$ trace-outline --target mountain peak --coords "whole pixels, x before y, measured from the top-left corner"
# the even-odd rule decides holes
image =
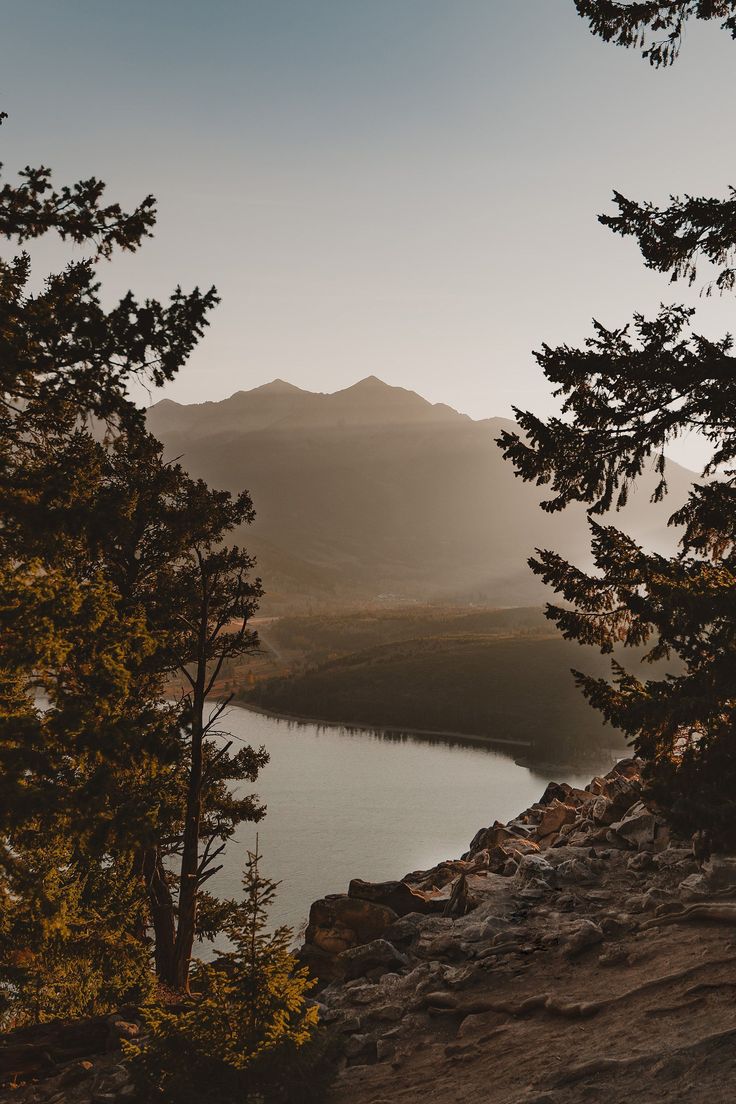
[[[390,385],[387,384],[374,375],[370,375],[360,380],[353,386],[357,388],[360,387],[373,387],[378,386],[384,388],[389,388]]]
[[[290,394],[305,393],[302,389],[290,383],[279,378],[275,379],[261,386],[252,389],[249,393],[252,394],[258,393],[262,394],[266,393],[275,394]]]

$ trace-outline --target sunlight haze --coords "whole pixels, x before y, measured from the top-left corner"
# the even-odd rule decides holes
[[[733,46],[716,28],[689,28],[681,59],[672,69],[655,72],[633,51],[617,50],[593,39],[568,0],[372,0],[241,0],[126,2],[108,0],[22,3],[5,0],[2,55],[3,159],[9,174],[25,164],[51,163],[58,183],[95,173],[107,181],[110,195],[130,203],[151,191],[160,203],[155,239],[111,268],[105,291],[112,297],[128,289],[163,297],[174,284],[217,286],[223,298],[204,341],[164,395],[185,403],[217,399],[280,377],[308,390],[335,392],[370,374],[479,418],[510,415],[512,405],[549,413],[554,404],[531,351],[544,343],[578,343],[589,334],[592,316],[613,327],[665,300],[698,304],[697,329],[714,336],[731,327],[732,299],[706,298],[643,268],[637,247],[597,224],[614,187],[635,198],[663,201],[672,190],[721,195],[735,178],[733,146],[715,140],[716,105],[728,103]],[[703,452],[693,441],[670,450],[684,464],[697,467]]]

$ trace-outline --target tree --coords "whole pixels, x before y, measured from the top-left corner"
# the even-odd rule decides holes
[[[52,447],[24,459],[15,480],[16,508],[10,511],[5,545],[16,557],[29,556],[31,579],[37,578],[33,564],[42,564],[45,589],[50,567],[60,573],[62,594],[85,594],[91,579],[106,603],[93,623],[87,616],[76,636],[45,656],[38,654],[35,634],[20,662],[53,704],[38,726],[39,757],[30,773],[27,753],[17,757],[20,774],[15,779],[27,808],[29,780],[38,786],[39,807],[31,811],[51,828],[74,820],[74,835],[122,858],[122,850],[133,848],[149,900],[158,976],[173,988],[186,989],[192,946],[197,933],[213,936],[218,929],[218,904],[201,889],[217,868],[213,865],[240,822],[259,819],[264,811],[254,796],[235,797],[232,783],[254,780],[268,756],[247,746],[231,754],[232,741],[217,746],[218,724],[231,696],[211,700],[224,660],[254,650],[259,642],[247,625],[261,594],[260,580],[250,578],[254,561],[244,550],[223,545],[228,533],[251,522],[254,508],[246,492],[234,498],[188,477],[179,464],[164,461],[162,445],[142,429],[134,427],[105,444],[81,429],[55,436]],[[167,702],[174,674],[189,688],[177,703]],[[17,594],[17,570],[11,594]],[[19,646],[30,640],[24,631]]]
[[[243,549],[221,545],[227,532],[250,522],[254,515],[250,497],[244,492],[234,499],[226,492],[211,491],[202,481],[193,481],[181,475],[179,508],[188,537],[185,554],[176,570],[168,576],[165,602],[173,629],[172,656],[176,669],[189,685],[183,700],[182,722],[189,741],[186,792],[182,831],[176,933],[168,980],[175,988],[186,991],[202,886],[219,868],[213,865],[240,821],[260,819],[264,811],[251,797],[236,799],[225,784],[238,779],[253,780],[268,758],[263,747],[257,752],[247,746],[231,756],[232,740],[217,748],[211,739],[233,694],[222,695],[207,712],[207,702],[215,690],[224,662],[257,648],[258,638],[247,628],[262,592],[260,580],[250,580],[253,560]],[[200,855],[200,840],[205,846]]]
[[[736,2],[732,0],[635,0],[629,3],[623,3],[616,0],[574,0],[578,13],[589,22],[591,31],[606,41],[629,47],[638,46],[642,48],[643,56],[656,66],[672,64],[678,56],[686,23],[690,20],[699,21],[722,20],[721,26],[736,39]],[[661,36],[649,40],[648,35]]]
[[[267,933],[267,916],[278,885],[261,874],[257,841],[255,852],[249,852],[243,883],[244,895],[241,904],[232,907],[225,930],[233,947],[214,964],[197,963],[194,978],[195,1000],[181,1008],[151,1004],[147,1010],[148,1041],[127,1048],[144,1099],[160,1100],[165,1104],[198,1104],[203,1101],[256,1103],[268,1098],[294,1101],[322,1100],[323,1083],[316,1066],[320,1054],[310,1047],[317,1025],[317,1007],[308,1003],[307,995],[312,986],[306,968],[299,969],[288,948],[293,934],[286,926]]]
[[[0,189],[0,233],[17,245],[51,232],[84,248],[88,255],[47,278],[40,294],[29,294],[30,260],[26,252],[0,261],[0,835],[0,900],[3,921],[18,933],[16,898],[33,913],[44,881],[32,875],[70,840],[69,867],[91,873],[73,902],[77,878],[60,883],[59,910],[74,910],[78,929],[95,917],[112,932],[145,938],[139,905],[149,903],[160,976],[185,978],[194,929],[212,933],[223,910],[201,890],[220,847],[242,819],[263,813],[255,797],[235,798],[229,784],[237,779],[253,780],[266,754],[246,747],[234,754],[211,743],[216,717],[204,717],[210,673],[225,657],[256,646],[246,622],[260,595],[260,582],[245,579],[253,563],[244,551],[220,547],[226,534],[253,518],[250,498],[211,491],[162,459],[161,447],[144,431],[143,416],[126,391],[135,378],[157,386],[174,376],[202,335],[217,292],[175,290],[168,304],[126,296],[109,312],[100,303],[99,268],[117,249],[136,251],[155,224],[155,203],[150,196],[131,212],[103,201],[104,185],[94,178],[55,190],[48,168],[27,168]],[[103,896],[94,898],[95,869],[136,887],[121,928]],[[167,702],[167,681],[175,671],[195,671],[192,692],[179,702]],[[179,944],[170,863],[181,857],[185,891],[179,895]],[[56,941],[57,952],[69,953],[72,941]],[[95,418],[105,440],[90,432]]]
[[[25,1023],[111,1011],[130,1001],[138,1002],[150,995],[152,984],[148,947],[136,934],[136,921],[145,925],[145,900],[131,871],[81,852],[74,840],[32,825],[13,835],[14,864],[5,885],[0,885],[0,1028],[4,1031]]]
[[[612,683],[573,672],[587,699],[632,738],[638,753],[646,759],[650,789],[682,832],[708,827],[722,844],[736,842],[733,793],[736,785],[736,549],[736,372],[730,336],[716,342],[692,332],[693,309],[670,305],[651,320],[636,314],[633,325],[611,330],[594,322],[594,334],[581,349],[544,346],[537,359],[562,401],[561,415],[542,422],[530,412],[515,411],[522,433],[504,433],[498,441],[522,478],[551,488],[542,508],[554,512],[574,501],[587,502],[595,572],[583,572],[550,550],[538,550],[530,565],[568,604],[548,607],[548,614],[565,636],[610,652],[615,644],[648,646],[647,659],[679,658],[683,673],[641,682],[614,661]],[[729,259],[736,241],[735,193],[726,201],[673,197],[668,208],[635,203],[614,192],[619,214],[600,218],[616,232],[636,236],[648,266],[694,281],[699,257],[722,267],[708,289],[728,290],[735,283]],[[631,485],[650,464],[659,475],[654,500],[666,495],[666,445],[686,430],[697,430],[713,449],[702,477],[669,520],[681,530],[680,552],[671,558],[650,554],[617,528],[598,519],[611,508],[624,506]],[[674,61],[686,19],[721,18],[733,35],[736,29],[735,3],[644,3],[625,5],[599,0],[577,0],[578,11],[604,39],[627,45],[640,44],[642,30],[665,31],[668,39],[643,51],[655,66]]]

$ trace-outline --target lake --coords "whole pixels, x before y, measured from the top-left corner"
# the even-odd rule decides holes
[[[297,930],[305,924],[311,902],[326,893],[345,892],[352,877],[375,881],[399,878],[413,870],[427,868],[464,852],[476,831],[498,819],[505,822],[540,797],[550,777],[516,764],[511,756],[484,745],[410,735],[384,734],[369,730],[286,721],[232,706],[219,725],[239,741],[266,747],[271,757],[253,789],[267,805],[267,815],[259,825],[242,824],[224,856],[224,869],[212,878],[212,887],[219,895],[238,896],[246,849],[253,847],[258,830],[263,874],[282,882],[270,919],[272,925],[287,924]],[[596,770],[609,770],[614,756],[580,775],[562,772],[554,779],[584,787]]]

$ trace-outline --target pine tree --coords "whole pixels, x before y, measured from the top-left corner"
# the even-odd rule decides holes
[[[498,441],[522,478],[551,489],[541,507],[554,512],[573,502],[587,503],[595,572],[584,572],[549,550],[538,550],[531,567],[566,603],[547,607],[565,637],[611,652],[615,644],[646,648],[649,659],[678,659],[678,674],[641,682],[615,661],[612,682],[574,674],[589,701],[632,738],[638,753],[646,759],[651,791],[681,832],[707,828],[721,845],[736,844],[736,540],[736,368],[731,337],[710,341],[692,330],[693,309],[675,305],[662,308],[654,319],[636,315],[633,325],[611,330],[595,322],[593,335],[581,349],[544,346],[537,358],[562,403],[561,415],[544,421],[529,412],[515,411],[522,434],[504,433]],[[730,260],[736,241],[736,192],[725,201],[674,196],[668,208],[636,203],[614,192],[618,213],[600,218],[617,233],[636,236],[648,266],[693,283],[699,261],[715,266],[707,289],[729,290],[735,282]],[[624,506],[631,486],[649,466],[659,475],[653,498],[660,501],[667,493],[665,447],[683,432],[696,430],[711,446],[711,458],[684,503],[677,503],[669,521],[681,531],[680,552],[672,557],[651,554],[602,517],[609,509]],[[641,44],[644,31],[667,36],[646,46],[645,55],[655,66],[674,61],[686,20],[719,18],[733,35],[736,29],[736,4],[695,2],[618,4],[602,0],[577,0],[577,7],[597,35],[623,45]]]
[[[18,934],[21,911],[36,914],[43,886],[33,872],[43,867],[42,841],[57,849],[70,840],[87,898],[100,883],[95,870],[134,884],[136,905],[121,928],[109,894],[96,900],[98,929],[116,933],[117,946],[148,950],[137,904],[147,901],[159,974],[185,989],[192,940],[201,931],[216,931],[224,908],[202,890],[217,855],[241,819],[263,815],[255,797],[234,798],[229,783],[254,778],[266,759],[264,751],[215,746],[215,718],[206,717],[210,671],[227,658],[258,645],[246,624],[260,593],[247,552],[220,547],[225,537],[254,516],[250,497],[212,491],[163,459],[161,446],[145,432],[143,415],[126,394],[133,379],[159,385],[175,375],[203,333],[217,293],[175,290],[168,304],[126,296],[108,312],[100,300],[99,269],[117,250],[137,251],[155,224],[155,203],[150,196],[131,212],[103,201],[104,185],[94,178],[54,190],[48,168],[26,169],[0,189],[0,233],[17,245],[52,232],[82,248],[83,257],[47,279],[40,294],[29,294],[30,259],[25,252],[0,261],[0,847],[0,921]],[[178,703],[167,702],[167,681],[173,673],[195,670],[196,690]],[[60,883],[59,910],[82,915],[73,900],[78,879]],[[75,962],[71,941],[55,939],[55,952]],[[174,878],[170,864],[181,857],[181,878]]]
[[[0,878],[0,1026],[3,1031],[23,1024],[110,1011],[131,1000],[137,1003],[150,993],[152,982],[149,949],[136,933],[136,925],[145,925],[147,903],[131,868],[97,860],[78,850],[70,839],[32,825],[13,835],[13,861]]]
[[[193,976],[193,1000],[182,1009],[150,1004],[146,1016],[150,1037],[146,1044],[130,1047],[134,1068],[146,1097],[176,1104],[207,1102],[250,1104],[267,1100],[319,1100],[322,1086],[312,1044],[317,1026],[317,1008],[307,1000],[313,984],[288,949],[294,934],[286,926],[267,932],[268,915],[278,884],[261,875],[257,840],[255,851],[249,853],[243,881],[243,901],[232,909],[224,928],[232,947],[213,964],[197,963]]]
[[[736,0],[635,0],[625,3],[615,0],[574,0],[579,15],[588,20],[591,31],[606,41],[629,47],[641,47],[643,56],[656,66],[672,64],[678,56],[685,27],[688,21],[701,21],[720,20],[722,28],[736,38]]]

